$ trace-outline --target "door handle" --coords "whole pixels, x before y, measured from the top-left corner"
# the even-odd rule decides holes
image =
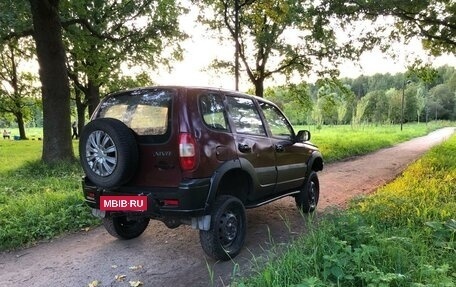
[[[275,145],[275,148],[277,152],[283,152],[285,150],[283,145],[282,145],[278,144],[280,145]]]
[[[251,148],[252,149],[248,144],[243,144],[239,143],[238,146],[239,151],[244,153],[251,152]]]

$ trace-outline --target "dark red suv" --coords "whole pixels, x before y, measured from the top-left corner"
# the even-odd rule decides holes
[[[123,239],[135,238],[143,233],[151,219],[161,220],[171,229],[183,224],[188,224],[199,230],[201,245],[207,254],[217,260],[229,260],[239,253],[243,245],[246,233],[246,221],[245,208],[254,208],[286,196],[293,196],[299,209],[306,213],[315,211],[319,196],[319,181],[316,172],[323,169],[323,160],[318,148],[309,142],[310,134],[307,130],[295,133],[290,123],[276,105],[264,99],[232,91],[210,88],[161,86],[129,90],[110,94],[102,101],[81,134],[80,147],[81,164],[84,170],[83,190],[85,199],[92,208],[94,215],[101,217],[108,232],[114,236]],[[116,198],[138,199],[134,206],[122,205]]]

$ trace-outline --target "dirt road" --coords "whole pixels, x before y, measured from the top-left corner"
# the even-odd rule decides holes
[[[270,247],[288,243],[291,237],[305,230],[305,221],[297,211],[292,198],[286,198],[260,208],[247,211],[248,227],[246,244],[244,249],[234,262],[216,262],[206,257],[199,244],[198,232],[184,225],[172,231],[159,222],[152,222],[144,234],[138,238],[128,241],[119,241],[110,236],[102,227],[86,232],[66,235],[51,242],[43,243],[31,248],[13,252],[0,253],[0,286],[86,286],[95,280],[102,282],[97,286],[130,286],[129,281],[140,281],[146,286],[212,286],[227,286],[233,273],[244,272],[250,269],[255,262],[262,262]],[[445,140],[454,132],[455,128],[445,128],[420,138],[375,153],[328,165],[320,175],[321,193],[317,216],[327,208],[342,206],[352,197],[372,192],[375,188],[392,180],[409,164],[415,160],[431,147]],[[125,275],[124,281],[120,282],[115,279],[116,275]]]

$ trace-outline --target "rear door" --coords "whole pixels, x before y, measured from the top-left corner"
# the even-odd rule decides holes
[[[177,108],[177,104],[178,89],[151,88],[149,89],[141,89],[123,92],[109,97],[101,104],[96,117],[107,117],[119,119],[126,125],[134,131],[138,145],[140,157],[136,175],[133,179],[134,186],[143,186],[176,187],[181,180],[182,174],[179,167],[178,145],[176,136],[172,136],[178,129],[177,127],[178,121],[173,119],[173,113]]]
[[[227,96],[226,99],[228,113],[232,128],[239,159],[245,159],[240,162],[244,170],[249,170],[253,177],[255,189],[250,195],[249,200],[255,200],[264,198],[274,192],[276,182],[277,174],[275,163],[275,158],[273,145],[267,134],[256,105],[252,99],[239,96]]]

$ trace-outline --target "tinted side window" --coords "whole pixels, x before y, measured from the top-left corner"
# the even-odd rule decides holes
[[[227,97],[228,109],[228,113],[234,124],[234,128],[236,132],[241,133],[259,135],[266,135],[264,127],[258,112],[254,103],[251,99],[230,96]]]
[[[291,140],[294,133],[292,128],[287,120],[279,110],[274,106],[267,103],[260,102],[260,105],[270,129],[273,137],[283,139]]]
[[[219,130],[228,130],[228,126],[226,118],[224,104],[221,96],[216,94],[204,94],[206,95],[201,95],[199,99],[200,109],[204,122],[208,127]]]

